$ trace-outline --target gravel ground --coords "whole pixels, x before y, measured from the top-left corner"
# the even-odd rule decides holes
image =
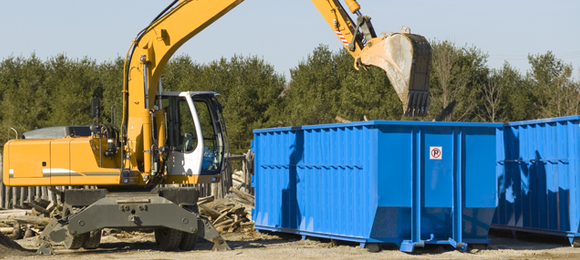
[[[580,249],[571,247],[565,239],[554,237],[540,237],[523,234],[519,235],[517,240],[511,234],[495,232],[490,235],[491,242],[487,249],[481,248],[471,248],[465,253],[459,252],[448,246],[439,246],[435,245],[417,249],[413,254],[399,252],[396,246],[383,246],[383,251],[376,253],[371,253],[356,244],[315,239],[301,240],[299,236],[270,233],[248,232],[244,233],[231,233],[223,236],[233,250],[217,252],[211,251],[212,243],[199,241],[196,251],[165,252],[158,250],[154,240],[153,233],[124,233],[104,236],[100,248],[93,250],[67,250],[61,245],[54,246],[57,256],[42,256],[34,254],[36,248],[34,237],[15,241],[31,253],[14,253],[14,250],[5,252],[0,258],[7,259],[44,259],[49,260],[56,259],[61,260],[72,259],[76,260],[85,259],[254,259],[272,259],[276,258],[291,259],[580,259]]]

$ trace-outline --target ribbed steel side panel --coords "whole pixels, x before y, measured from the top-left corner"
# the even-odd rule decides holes
[[[572,243],[575,237],[580,237],[578,230],[579,220],[579,188],[580,182],[578,165],[579,159],[580,116],[573,116],[508,123],[497,130],[497,178],[500,194],[498,207],[493,221],[494,227],[531,232],[567,236]]]
[[[368,121],[364,122],[254,130],[255,173],[253,184],[255,188],[256,204],[253,214],[256,229],[278,231],[367,243],[397,243],[403,250],[410,251],[417,245],[431,243],[450,244],[461,248],[465,242],[486,243],[489,226],[497,203],[497,188],[495,180],[495,132],[502,124],[383,121]],[[440,157],[432,159],[429,154],[434,148],[442,151]]]

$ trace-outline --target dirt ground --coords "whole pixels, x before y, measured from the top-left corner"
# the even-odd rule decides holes
[[[211,251],[212,243],[200,240],[195,251],[164,252],[157,249],[153,233],[115,234],[103,237],[101,246],[94,250],[67,250],[61,245],[54,246],[57,256],[43,256],[34,254],[35,250],[35,238],[16,240],[27,252],[11,250],[3,252],[2,259],[39,259],[54,260],[109,259],[281,259],[580,259],[580,248],[572,248],[565,239],[554,237],[537,237],[521,234],[517,240],[509,233],[492,232],[490,236],[491,242],[487,249],[479,248],[471,248],[465,253],[459,252],[448,246],[433,245],[418,249],[411,254],[398,251],[396,246],[383,246],[383,251],[376,253],[371,253],[356,244],[316,239],[301,240],[300,236],[270,233],[250,232],[243,233],[231,233],[223,236],[233,250],[217,252]]]

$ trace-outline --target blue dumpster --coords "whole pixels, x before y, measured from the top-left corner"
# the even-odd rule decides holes
[[[496,130],[502,124],[392,121],[368,121],[360,122],[254,130],[253,151],[255,155],[255,174],[253,180],[256,202],[252,214],[257,230],[284,232],[302,235],[358,242],[363,248],[367,244],[395,243],[401,250],[409,252],[426,244],[449,244],[461,250],[465,249],[467,243],[488,243],[488,232],[497,203],[496,166]]]
[[[499,204],[493,220],[494,228],[562,236],[568,237],[570,242],[578,244],[580,215],[580,172],[579,168],[580,156],[580,116],[571,116],[509,123],[498,129],[497,162],[497,173],[499,192]]]

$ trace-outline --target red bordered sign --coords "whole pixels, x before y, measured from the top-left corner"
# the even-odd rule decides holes
[[[431,160],[441,160],[442,158],[442,147],[440,146],[431,146],[429,150],[429,155]]]

